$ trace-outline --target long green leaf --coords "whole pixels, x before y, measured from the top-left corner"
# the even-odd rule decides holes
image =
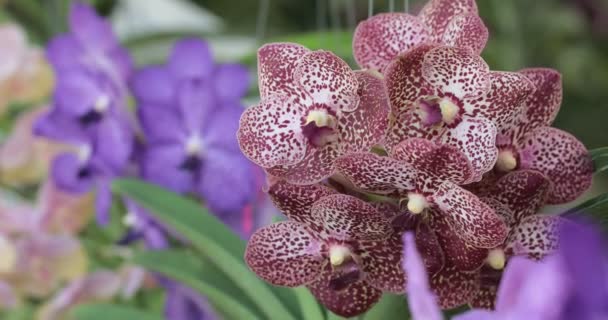
[[[382,297],[380,301],[369,311],[364,315],[363,320],[395,319],[405,320],[410,319],[410,313],[408,308],[406,299],[404,295],[398,295],[385,293]]]
[[[577,218],[575,217],[591,218],[602,227],[602,229],[608,232],[608,192],[588,200],[569,210],[563,214],[563,216]]]
[[[131,307],[107,303],[99,304],[87,304],[76,307],[71,313],[72,317],[76,320],[105,320],[109,319],[122,320],[132,319],[143,320],[163,320],[162,316],[148,313],[142,311]]]
[[[180,234],[189,240],[194,248],[203,253],[237,285],[241,290],[251,298],[268,319],[278,319],[293,320],[296,313],[291,313],[276,293],[266,284],[260,280],[245,266],[243,259],[245,243],[224,224],[195,202],[176,194],[154,185],[132,179],[116,180],[113,184],[113,190],[136,201],[151,212],[155,217],[170,226]],[[280,293],[289,296],[291,292],[284,290]]]
[[[598,148],[590,150],[589,153],[593,159],[594,158],[608,156],[608,147],[600,147],[602,148]]]
[[[325,320],[325,315],[318,302],[306,287],[299,287],[294,289],[295,293],[299,303],[302,316],[304,320]]]
[[[134,261],[149,270],[157,272],[182,283],[197,291],[207,297],[212,304],[222,310],[231,319],[261,319],[254,305],[247,299],[242,297],[239,293],[237,288],[217,270],[214,266],[209,263],[205,263],[195,258],[194,255],[183,250],[166,250],[162,251],[147,251],[139,253],[135,256]]]

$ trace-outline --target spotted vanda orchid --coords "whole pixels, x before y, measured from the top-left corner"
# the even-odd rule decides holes
[[[349,317],[363,313],[373,306],[379,299],[383,292],[401,293],[405,291],[406,280],[401,269],[401,235],[392,227],[390,214],[385,214],[372,205],[352,196],[340,194],[328,187],[321,185],[296,186],[280,180],[269,187],[269,195],[277,207],[287,216],[288,220],[272,224],[259,230],[251,237],[246,250],[245,259],[250,268],[261,278],[275,285],[294,287],[306,285],[317,299],[327,308],[338,315]]]
[[[275,43],[263,46],[258,52],[258,71],[261,103],[249,108],[242,115],[237,135],[241,149],[247,157],[273,175],[295,184],[313,184],[331,176],[335,170],[333,162],[339,156],[347,153],[366,151],[383,140],[388,124],[388,99],[382,76],[374,71],[352,71],[345,62],[330,52],[324,51],[311,51],[297,44]]]
[[[371,153],[355,153],[341,157],[336,162],[338,171],[358,188],[364,191],[396,198],[405,203],[408,211],[415,215],[422,215],[423,225],[431,220],[442,221],[442,225],[455,232],[449,233],[469,245],[484,248],[491,248],[503,242],[506,235],[506,227],[500,216],[489,206],[482,201],[474,194],[461,187],[464,182],[468,181],[474,171],[471,163],[462,152],[450,145],[436,143],[422,138],[413,138],[404,141],[392,149],[387,157]]]
[[[417,16],[406,13],[383,13],[373,16],[359,24],[353,36],[353,49],[354,57],[360,67],[378,70],[383,72],[393,59],[422,43],[429,43],[466,48],[479,55],[485,46],[488,39],[488,31],[478,14],[478,10],[475,0],[429,0]]]
[[[466,183],[480,181],[483,174],[494,167],[498,154],[496,143],[497,132],[511,123],[523,107],[523,101],[534,89],[532,82],[522,74],[511,72],[491,71],[483,59],[466,48],[451,47],[423,44],[412,49],[400,56],[389,65],[385,71],[386,83],[391,105],[392,120],[388,130],[385,145],[388,150],[408,138],[423,138],[450,144],[459,148],[467,157],[475,170]]]

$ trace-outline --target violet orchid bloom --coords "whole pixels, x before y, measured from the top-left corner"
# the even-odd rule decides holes
[[[349,317],[363,313],[378,301],[383,291],[399,293],[404,291],[406,280],[400,267],[401,253],[401,243],[399,234],[392,228],[389,218],[370,205],[354,197],[335,193],[332,189],[320,185],[296,186],[281,181],[270,187],[269,194],[276,205],[288,216],[289,220],[273,224],[258,230],[250,239],[245,254],[245,259],[250,268],[261,278],[275,285],[294,287],[306,285],[320,302],[331,311],[339,315]]]
[[[185,39],[176,44],[166,65],[145,68],[135,75],[131,84],[139,103],[138,114],[147,141],[141,159],[142,174],[145,179],[180,193],[193,193],[202,197],[213,212],[218,214],[239,212],[254,197],[255,187],[253,176],[253,166],[239,151],[235,136],[243,108],[239,101],[245,93],[249,83],[247,70],[241,65],[214,65],[207,43],[196,39]]]
[[[357,187],[368,192],[393,195],[407,199],[407,209],[414,214],[424,213],[425,220],[443,220],[442,224],[455,231],[450,234],[462,239],[465,244],[483,248],[491,248],[503,242],[507,231],[504,223],[491,207],[484,203],[475,195],[459,186],[468,180],[474,171],[470,162],[459,150],[449,145],[436,143],[423,139],[409,139],[391,149],[390,157],[384,157],[371,153],[354,153],[340,158],[335,162],[339,172],[345,176]]]
[[[388,101],[381,75],[370,71],[352,71],[346,63],[332,53],[324,51],[311,51],[297,44],[276,43],[263,46],[258,52],[258,65],[261,103],[248,109],[241,118],[238,138],[241,149],[248,158],[265,169],[272,175],[296,184],[313,184],[331,176],[335,170],[333,162],[338,156],[352,152],[364,152],[382,141],[388,124]]]
[[[561,75],[555,70],[542,68],[523,69],[519,73],[524,75],[532,81],[536,87],[536,91],[525,100],[524,109],[520,117],[515,119],[515,124],[498,133],[497,144],[499,152],[495,170],[498,176],[512,170],[531,169],[539,171],[547,176],[551,180],[553,187],[548,199],[549,204],[560,204],[574,200],[590,187],[594,170],[592,161],[587,149],[578,139],[568,133],[550,126],[557,115],[562,101],[562,88]]]
[[[402,55],[388,66],[385,73],[392,113],[395,118],[388,131],[385,144],[388,150],[407,138],[415,137],[431,139],[459,147],[471,161],[474,171],[468,182],[480,181],[483,174],[493,168],[497,158],[496,137],[497,131],[512,123],[512,119],[516,117],[522,108],[523,100],[533,91],[534,87],[527,77],[518,73],[490,71],[486,63],[478,56],[463,48],[440,46],[424,44],[416,47]]]
[[[165,319],[194,320],[213,320],[218,318],[213,309],[205,299],[191,289],[173,282],[169,282],[165,285],[167,292],[167,296],[164,309]]]
[[[353,41],[353,51],[355,59],[362,68],[376,69],[382,72],[394,58],[422,43],[430,43],[467,48],[476,54],[480,54],[488,40],[488,31],[479,16],[475,0],[429,0],[417,16],[404,13],[385,13],[376,15],[360,23],[355,31]]]

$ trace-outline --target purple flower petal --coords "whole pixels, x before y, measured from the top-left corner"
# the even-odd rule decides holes
[[[170,73],[167,70],[167,68],[158,66],[149,66],[137,71],[134,75],[131,81],[131,86],[134,96],[140,103],[166,105],[171,104],[174,98],[175,92],[175,85]]]
[[[62,34],[51,39],[46,48],[46,57],[55,69],[65,69],[76,66],[80,66],[83,63],[82,58],[84,54],[84,49],[82,46],[74,36],[70,34]]]
[[[145,151],[142,161],[142,174],[145,179],[178,193],[183,193],[192,190],[194,181],[194,177],[193,173],[181,167],[186,158],[183,147],[179,145],[160,145],[151,147]]]
[[[110,211],[112,200],[112,195],[110,187],[110,182],[106,179],[100,179],[97,183],[96,192],[95,209],[96,207],[96,220],[98,224],[103,226],[107,225],[110,221]]]
[[[53,160],[52,167],[52,177],[54,182],[59,189],[69,192],[81,194],[91,189],[93,183],[92,174],[87,167],[84,166],[75,154],[71,153],[64,153],[59,155]]]
[[[231,100],[239,100],[244,97],[248,90],[251,82],[250,78],[251,78],[248,70],[244,65],[236,64],[222,64],[217,66],[213,76],[213,80],[216,93],[222,101]]]
[[[213,72],[213,60],[211,51],[207,43],[199,39],[192,38],[181,40],[175,44],[169,58],[168,64],[168,68],[173,75],[179,79],[207,78]]]
[[[167,105],[158,106],[143,104],[138,107],[137,111],[138,117],[148,143],[152,145],[161,144],[183,144],[188,137],[186,129],[178,114],[174,109]]]
[[[190,132],[198,132],[201,128],[206,127],[209,123],[209,119],[212,112],[219,107],[219,101],[216,100],[212,84],[208,82],[210,80],[182,80],[177,90],[177,96],[178,102],[177,107],[181,115],[181,120]]]
[[[70,29],[79,42],[94,50],[105,51],[117,45],[118,41],[112,30],[109,22],[100,17],[93,8],[78,1],[72,4],[68,19]]]

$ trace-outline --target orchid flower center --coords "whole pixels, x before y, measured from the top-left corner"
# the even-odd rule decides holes
[[[517,166],[517,160],[514,154],[511,150],[501,150],[498,155],[497,161],[496,164],[497,169],[504,172],[508,172],[514,170]]]
[[[17,259],[17,252],[15,248],[5,236],[0,236],[0,255],[3,259],[0,259],[0,273],[9,273],[15,270]]]
[[[408,199],[407,208],[411,213],[415,214],[419,214],[429,207],[429,204],[427,200],[423,195],[415,193],[412,193],[408,194]]]
[[[92,149],[90,145],[86,144],[83,144],[77,148],[76,153],[78,159],[81,164],[87,163],[90,158],[92,153]]]
[[[190,171],[195,171],[199,169],[201,165],[201,158],[200,156],[204,149],[203,142],[201,138],[198,134],[192,134],[186,141],[184,145],[184,149],[186,157],[180,166],[180,168]]]
[[[101,95],[96,99],[94,104],[93,106],[93,110],[101,114],[105,113],[108,109],[110,105],[110,98],[106,95]]]
[[[137,225],[138,220],[137,215],[132,212],[129,212],[124,216],[122,221],[125,226],[129,227],[133,227]]]
[[[489,251],[488,255],[486,259],[488,265],[494,269],[498,270],[502,270],[504,268],[506,261],[505,252],[501,249],[497,248]]]
[[[336,129],[337,127],[337,119],[326,110],[321,109],[319,110],[311,110],[308,114],[305,120],[305,123],[302,127],[302,132],[308,139],[311,144],[317,147],[321,147],[336,141],[338,137]]]
[[[428,97],[420,101],[419,106],[422,123],[427,126],[431,126],[439,124],[443,122],[447,124],[452,124],[457,119],[460,109],[452,100],[448,98]]]
[[[347,246],[341,245],[332,245],[329,249],[329,257],[331,265],[335,267],[341,266],[342,264],[351,259],[351,251]]]

